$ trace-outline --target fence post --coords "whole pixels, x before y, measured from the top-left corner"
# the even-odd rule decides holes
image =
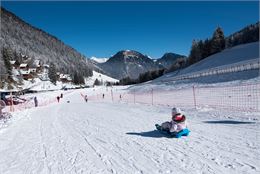
[[[11,99],[10,112],[13,112],[14,110],[13,103],[13,99],[12,92],[10,93]]]
[[[152,97],[152,106],[153,104],[153,87],[151,91]]]
[[[194,106],[196,110],[197,108],[196,98],[195,91],[195,86],[193,86],[193,92]]]

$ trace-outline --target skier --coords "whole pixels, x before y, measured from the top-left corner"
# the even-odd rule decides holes
[[[38,100],[36,96],[34,98],[34,102],[36,108],[38,105]]]
[[[60,98],[63,98],[63,93],[61,93]]]
[[[169,123],[168,121],[161,124],[161,129],[168,132],[173,133],[177,133],[187,128],[186,117],[182,112],[181,109],[177,108],[172,108],[172,119]]]
[[[103,100],[105,95],[105,94],[101,95],[103,96]]]
[[[57,100],[59,104],[60,98],[60,96],[57,96]]]

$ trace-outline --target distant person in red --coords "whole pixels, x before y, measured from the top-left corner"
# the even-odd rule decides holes
[[[57,100],[59,104],[60,98],[60,96],[57,96]]]

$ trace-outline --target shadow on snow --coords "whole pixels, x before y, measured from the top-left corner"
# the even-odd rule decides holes
[[[152,130],[154,131],[140,132],[129,132],[125,134],[130,135],[136,135],[144,137],[159,138],[166,137],[167,139],[167,136],[159,132],[157,131],[159,130]],[[168,138],[170,138],[169,136]]]
[[[254,124],[257,122],[253,122],[241,121],[227,120],[220,120],[218,121],[203,121],[204,123],[215,124]]]

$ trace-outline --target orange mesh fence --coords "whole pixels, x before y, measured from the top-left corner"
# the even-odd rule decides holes
[[[234,110],[254,112],[260,112],[260,83],[256,83],[254,84],[244,84],[231,86],[203,87],[193,87],[181,89],[161,90],[157,90],[151,89],[145,92],[138,92],[132,91],[128,93],[121,93],[117,91],[108,92],[103,94],[99,93],[88,97],[88,99],[93,101],[116,102],[136,103],[145,104],[158,105],[175,106],[184,107],[203,108],[207,107],[211,108],[229,110]]]

